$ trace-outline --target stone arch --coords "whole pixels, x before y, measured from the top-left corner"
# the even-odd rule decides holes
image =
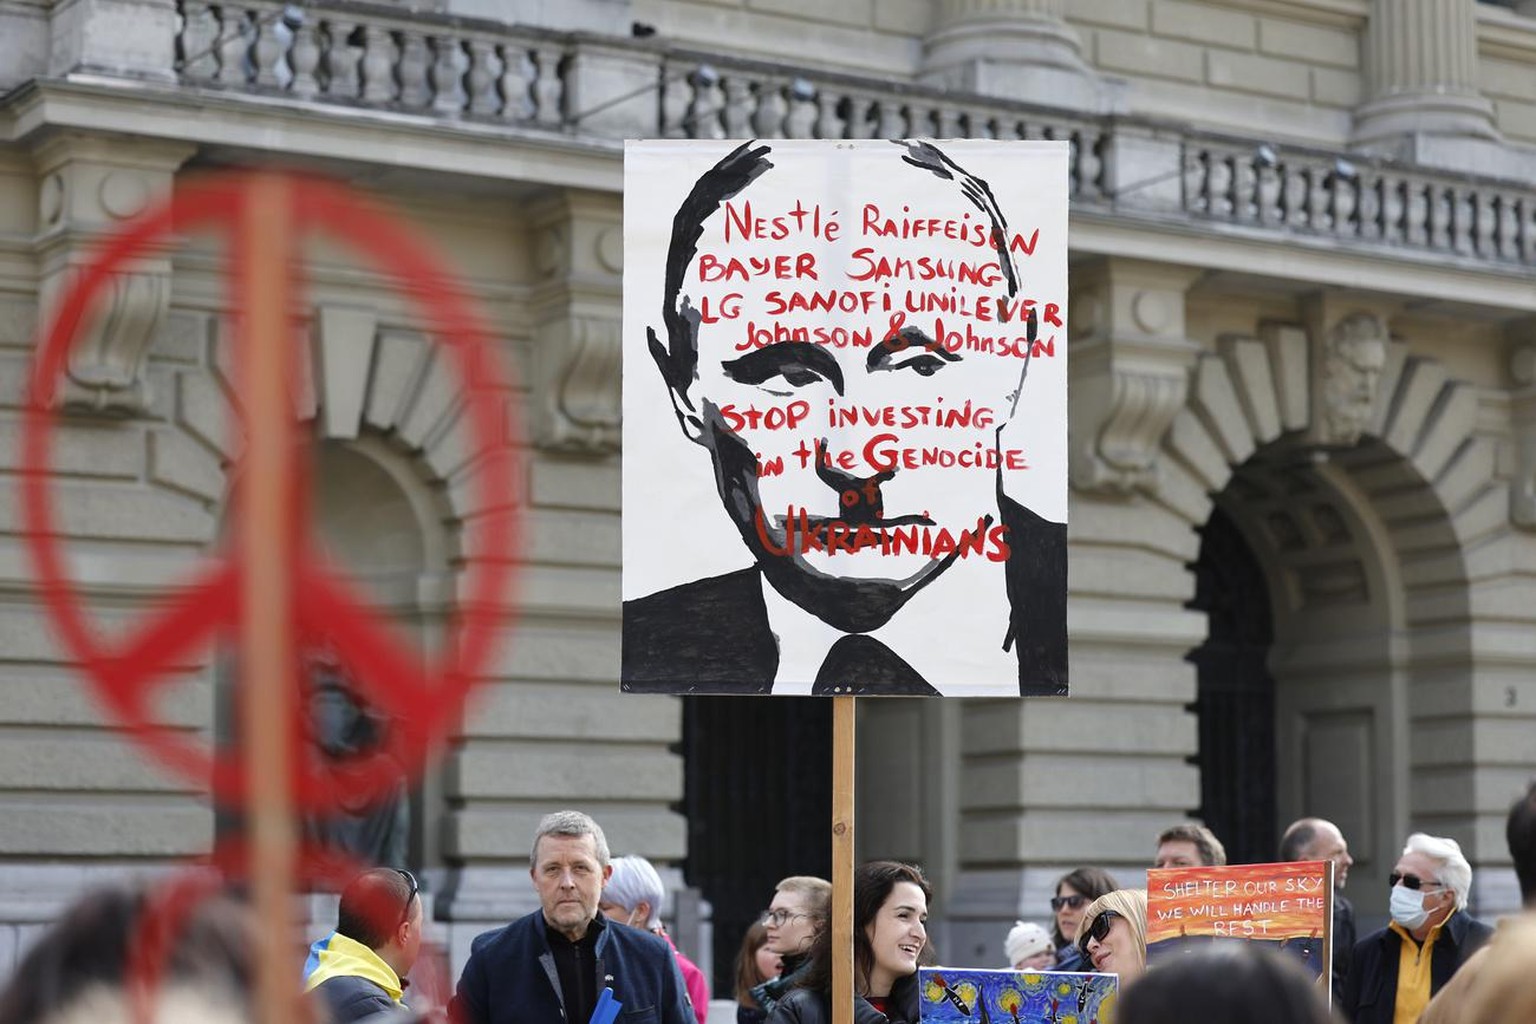
[[[1327,446],[1316,441],[1321,404],[1308,333],[1299,327],[1266,324],[1255,337],[1224,337],[1194,360],[1187,401],[1167,432],[1155,501],[1194,529],[1205,523],[1218,503],[1232,516],[1267,572],[1277,624],[1270,665],[1276,680],[1281,814],[1328,812],[1327,801],[1348,802],[1352,785],[1362,801],[1356,840],[1365,879],[1384,874],[1411,818],[1416,825],[1456,817],[1444,798],[1444,773],[1427,744],[1412,741],[1470,690],[1474,569],[1468,559],[1504,526],[1508,490],[1494,475],[1495,441],[1476,432],[1477,396],[1472,385],[1453,379],[1439,362],[1391,343],[1370,414],[1355,444]],[[1385,888],[1366,884],[1366,910]]]

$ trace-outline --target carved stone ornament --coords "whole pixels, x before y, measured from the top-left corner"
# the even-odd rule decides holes
[[[1321,398],[1319,441],[1327,445],[1353,446],[1372,422],[1387,359],[1389,334],[1385,320],[1373,313],[1357,311],[1342,317],[1328,332],[1323,347],[1318,385]]]
[[[152,399],[144,366],[150,346],[166,325],[170,303],[170,282],[167,275],[148,272],[114,274],[104,298],[98,299],[97,314],[89,318],[71,350],[66,379],[57,399],[65,409],[131,415],[144,411]]]
[[[538,442],[547,449],[602,456],[619,450],[622,415],[620,399],[621,325],[616,318],[582,315],[573,315],[550,323],[539,333],[537,348]]]
[[[1069,321],[1073,326],[1070,372],[1071,480],[1077,490],[1123,496],[1135,490],[1155,491],[1158,485],[1158,459],[1165,436],[1188,396],[1191,369],[1200,349],[1184,335],[1183,292],[1194,274],[1113,262],[1088,278],[1073,300]]]

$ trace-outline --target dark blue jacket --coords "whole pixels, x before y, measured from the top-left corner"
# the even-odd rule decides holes
[[[1393,1024],[1402,939],[1389,927],[1373,933],[1357,943],[1353,951],[1341,1004],[1345,1017],[1356,1024]],[[1494,929],[1459,910],[1449,918],[1432,949],[1431,972],[1431,996],[1440,990],[1462,964],[1492,936]]]
[[[558,1024],[566,1019],[558,973],[546,937],[542,911],[537,911],[504,927],[478,936],[472,943],[471,954],[459,980],[449,1015],[458,1024]],[[609,986],[622,1007],[617,1024],[696,1024],[675,957],[666,941],[645,931],[603,922],[596,946],[598,990]],[[588,1024],[584,1020],[566,1024]]]

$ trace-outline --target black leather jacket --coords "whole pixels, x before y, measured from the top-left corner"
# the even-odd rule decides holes
[[[863,997],[854,997],[854,1024],[919,1024],[919,1006],[917,977],[915,973],[898,980],[893,987],[890,998],[891,1012],[889,1016],[878,1011]],[[767,1024],[831,1024],[832,1018],[829,995],[806,988],[797,988],[778,1004],[770,1015]]]

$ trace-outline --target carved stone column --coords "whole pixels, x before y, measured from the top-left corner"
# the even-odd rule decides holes
[[[540,280],[532,299],[537,323],[533,389],[535,397],[535,440],[543,448],[598,456],[618,451],[621,420],[620,390],[622,231],[621,207],[617,196],[568,191],[538,207],[534,212],[535,264]]]
[[[1112,494],[1157,489],[1158,456],[1164,436],[1187,396],[1190,370],[1200,350],[1185,332],[1185,292],[1201,273],[1195,269],[1134,260],[1107,259],[1089,269],[1075,272],[1071,312],[1070,414],[1071,480],[1077,490]]]
[[[1096,73],[1083,61],[1080,39],[1064,18],[1065,0],[938,0],[934,29],[925,40],[922,80],[956,89],[1021,99],[1080,110],[1097,110],[1106,102]]]
[[[1424,140],[1436,138],[1497,140],[1491,103],[1478,92],[1477,10],[1475,0],[1374,0],[1366,30],[1363,55],[1366,69],[1366,100],[1356,111],[1352,142],[1359,148],[1406,158],[1423,159]]]
[[[52,136],[34,151],[40,182],[37,248],[40,270],[39,291],[44,322],[52,315],[73,275],[94,259],[93,242],[152,203],[169,195],[177,168],[196,151],[194,146],[170,143],[127,142],[80,135]],[[110,290],[78,332],[60,397],[61,404],[72,409],[133,415],[146,410],[150,397],[144,368],[150,347],[165,326],[170,300],[171,262],[168,250],[161,246],[113,277]]]

